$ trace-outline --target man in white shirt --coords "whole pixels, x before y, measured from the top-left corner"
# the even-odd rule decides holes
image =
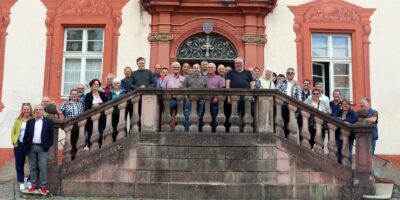
[[[46,188],[47,176],[47,167],[48,151],[53,144],[54,136],[54,130],[52,121],[44,116],[44,107],[41,105],[36,105],[34,109],[35,118],[31,119],[27,121],[26,128],[23,140],[24,149],[28,156],[29,163],[30,169],[30,176],[32,185],[27,191],[32,193],[39,190],[41,194],[45,196],[48,192]]]

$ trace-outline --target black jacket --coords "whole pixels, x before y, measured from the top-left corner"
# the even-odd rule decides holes
[[[43,148],[43,149],[46,153],[53,144],[54,137],[54,133],[53,122],[49,118],[43,117],[43,123],[41,135],[41,144]],[[23,140],[23,144],[25,152],[28,153],[32,145],[33,141],[34,132],[35,124],[36,119],[34,118],[27,121],[26,128]]]
[[[87,93],[85,97],[85,111],[91,109],[93,100],[93,95],[92,91],[88,93]],[[104,103],[109,99],[106,97],[104,92],[99,91],[99,95],[103,102]]]

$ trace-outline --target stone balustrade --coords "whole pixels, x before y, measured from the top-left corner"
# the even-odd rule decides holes
[[[74,125],[79,128],[79,136],[77,144],[77,157],[107,147],[113,143],[112,135],[113,131],[112,122],[112,111],[117,108],[120,110],[118,119],[116,140],[123,140],[127,137],[132,137],[138,132],[173,132],[185,134],[199,134],[212,132],[212,113],[210,109],[211,101],[218,104],[218,111],[216,115],[215,134],[228,133],[274,134],[278,137],[286,137],[291,144],[298,145],[330,160],[337,162],[337,155],[338,150],[336,146],[335,133],[338,132],[343,141],[343,147],[341,151],[343,157],[341,162],[344,166],[351,167],[349,147],[349,139],[350,133],[354,133],[357,141],[356,146],[357,152],[355,156],[356,168],[356,175],[359,175],[359,181],[366,183],[371,182],[365,176],[372,173],[371,136],[374,127],[364,124],[349,125],[340,120],[320,112],[301,102],[295,100],[276,90],[213,89],[204,90],[172,89],[161,90],[149,89],[139,89],[124,96],[109,102],[104,103],[101,107],[91,109],[78,116],[55,124],[55,144],[49,152],[49,163],[71,162],[71,157],[69,153],[71,149],[70,135]],[[57,161],[58,138],[58,133],[59,127],[65,131],[65,145],[63,149],[63,161]],[[285,123],[282,116],[282,107],[287,107],[289,111],[289,120],[287,127],[289,134],[285,135]],[[85,125],[90,119],[93,123],[91,138],[86,138]],[[231,112],[231,116],[224,116],[224,106],[226,97],[229,97]],[[313,121],[315,131],[314,146],[310,144],[310,121]],[[125,112],[129,101],[133,104],[131,116],[127,118]],[[105,119],[104,131],[99,129],[100,117]],[[204,108],[198,108],[198,102],[204,101]],[[85,148],[87,141],[91,141],[92,145],[89,149]],[[191,101],[191,109],[185,108],[187,101]],[[176,111],[169,108],[172,104],[177,105]],[[302,118],[302,127],[298,125],[298,118]],[[189,130],[185,132],[185,123],[189,123]],[[225,128],[224,124],[228,119],[230,126]],[[327,141],[325,145],[323,138],[327,133]],[[203,117],[197,112],[203,110]],[[99,139],[103,141],[99,146]]]

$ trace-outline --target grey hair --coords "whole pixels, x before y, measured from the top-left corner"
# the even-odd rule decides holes
[[[215,63],[208,63],[208,67],[211,66],[214,68],[216,68],[216,67]]]
[[[171,67],[177,67],[181,68],[181,66],[179,62],[173,62],[171,65]]]
[[[366,97],[365,97],[361,98],[362,103],[363,102],[367,102],[370,103],[370,99]]]

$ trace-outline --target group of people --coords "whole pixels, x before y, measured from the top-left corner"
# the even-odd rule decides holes
[[[113,74],[106,75],[106,84],[102,88],[100,79],[94,79],[89,82],[90,92],[85,93],[85,84],[78,84],[76,88],[70,90],[70,94],[66,101],[58,108],[48,97],[44,97],[41,104],[35,106],[33,111],[30,104],[23,104],[19,115],[14,124],[12,131],[12,138],[16,163],[17,180],[20,184],[20,190],[25,189],[23,166],[27,155],[30,167],[30,179],[31,185],[27,192],[33,192],[39,190],[43,195],[47,194],[46,184],[47,176],[47,153],[53,142],[53,119],[68,119],[76,116],[91,108],[95,108],[107,101],[115,99],[138,88],[204,88],[234,88],[257,89],[277,89],[296,100],[303,102],[322,112],[327,113],[342,120],[346,123],[352,124],[358,121],[357,113],[351,109],[351,102],[347,99],[342,99],[339,89],[334,91],[332,101],[323,93],[323,84],[319,82],[315,83],[315,88],[310,87],[311,80],[305,79],[302,84],[294,80],[295,72],[294,68],[287,68],[286,75],[275,73],[268,69],[255,68],[249,67],[245,69],[243,59],[239,57],[234,60],[234,68],[205,61],[191,65],[187,63],[172,62],[170,70],[158,64],[154,66],[154,71],[145,68],[146,62],[145,58],[139,57],[136,61],[138,69],[134,72],[131,67],[125,67],[123,80],[117,80]],[[368,113],[367,120],[376,127],[372,137],[372,148],[374,153],[378,132],[377,128],[378,118],[378,112],[370,107],[370,99],[362,98],[360,104],[362,109]],[[212,132],[216,131],[217,124],[216,119],[218,112],[218,99],[212,98],[210,106]],[[71,131],[71,158],[74,159],[77,151],[76,145],[79,137],[79,127],[75,124]],[[187,132],[191,129],[189,119],[192,104],[190,99],[184,99],[184,127]],[[112,113],[113,140],[115,141],[117,134],[117,126],[120,114],[117,106]],[[89,118],[86,124],[86,150],[90,149],[93,123]],[[197,102],[197,110],[199,129],[201,126],[205,104],[204,99],[200,98]],[[105,116],[101,115],[98,128],[100,136],[98,143],[102,144],[106,120]],[[283,105],[282,114],[285,124],[285,134],[288,135],[289,111],[287,105]],[[336,133],[336,142],[338,149],[338,161],[341,162],[342,139],[339,129]],[[169,105],[169,111],[172,115],[176,114],[178,104],[176,98],[171,98]],[[310,117],[309,129],[311,134],[310,143],[313,147],[315,134],[315,124]],[[244,116],[244,100],[242,96],[238,102],[238,113]],[[226,116],[230,115],[229,111],[231,100],[228,95],[225,103],[226,109],[224,109]],[[125,115],[132,115],[132,103],[128,102]],[[349,138],[349,147],[350,153],[354,142],[354,133]],[[301,126],[301,115],[297,112],[299,127]],[[228,119],[226,125],[228,130],[229,124]]]

